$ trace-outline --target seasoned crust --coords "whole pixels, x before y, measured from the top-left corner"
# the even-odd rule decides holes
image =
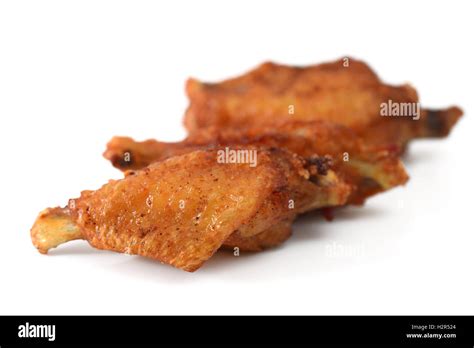
[[[251,251],[255,252],[278,246],[291,237],[292,231],[291,227],[292,223],[291,219],[280,223],[260,233],[250,237],[243,237],[239,231],[234,232],[223,244],[222,248],[234,250],[236,247],[240,251]]]
[[[205,128],[191,135],[183,141],[174,143],[166,143],[153,140],[137,142],[130,138],[122,137],[115,137],[108,143],[104,156],[120,169],[135,168],[165,159],[169,156],[177,155],[200,149],[230,146],[250,145],[285,149],[314,162],[314,166],[321,172],[326,171],[329,157],[333,169],[341,179],[354,188],[352,196],[347,203],[359,204],[363,203],[367,197],[403,184],[409,179],[399,158],[400,149],[396,146],[386,147],[377,147],[369,146],[349,128],[322,121],[292,121],[280,122],[270,127],[254,128],[245,130],[219,129],[215,127]],[[131,165],[120,166],[112,159],[123,157],[126,152],[136,159]]]
[[[67,210],[71,220],[80,230],[83,237],[95,248],[149,257],[188,271],[196,270],[219,249],[234,232],[238,231],[242,237],[253,237],[285,221],[291,221],[299,213],[320,205],[328,206],[344,204],[350,192],[350,188],[335,177],[313,181],[309,179],[318,175],[309,173],[306,160],[286,151],[277,149],[261,149],[254,147],[241,147],[240,150],[257,150],[258,164],[254,168],[246,164],[217,163],[218,149],[196,151],[153,164],[143,169],[127,173],[124,179],[112,181],[96,191],[84,191],[79,199],[71,200]],[[32,228],[36,231],[46,231],[44,218],[40,217]],[[287,202],[291,199],[296,200],[296,208],[290,209]]]

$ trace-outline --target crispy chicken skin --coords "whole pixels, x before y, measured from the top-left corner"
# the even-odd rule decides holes
[[[381,107],[382,103],[418,103],[419,99],[416,90],[409,85],[391,86],[383,83],[365,63],[352,58],[345,58],[334,62],[304,67],[293,67],[271,63],[265,63],[244,75],[218,83],[202,83],[195,79],[189,79],[186,85],[186,90],[190,103],[185,115],[185,125],[190,133],[198,132],[203,128],[214,126],[220,129],[227,128],[241,129],[266,127],[285,120],[299,120],[308,121],[319,120],[328,121],[349,127],[371,144],[384,146],[397,145],[403,149],[412,138],[445,137],[463,113],[459,108],[453,107],[443,110],[421,109],[418,121],[411,117],[381,117]]]
[[[218,129],[214,127],[203,128],[198,132],[192,134],[182,142],[168,143],[149,140],[142,142],[135,142],[132,138],[122,137],[115,137],[108,143],[104,156],[111,161],[113,165],[122,170],[142,168],[156,161],[160,161],[169,157],[208,147],[223,146],[234,146],[240,144],[251,144],[261,146],[283,148],[309,159],[315,156],[330,156],[334,169],[343,180],[354,188],[348,203],[357,204],[363,203],[367,197],[405,183],[409,179],[398,156],[400,150],[395,146],[384,148],[369,146],[349,128],[321,121],[290,121],[270,127],[248,129],[246,132],[237,131],[230,129]]]
[[[291,226],[293,221],[291,220],[284,221],[260,233],[250,237],[243,237],[239,231],[233,233],[223,244],[222,248],[227,249],[233,249],[237,248],[241,251],[251,251],[255,252],[278,246],[291,237],[292,231]]]
[[[223,245],[230,247],[237,243],[246,243],[244,249],[255,250],[278,244],[289,236],[289,225],[296,215],[316,208],[343,205],[350,194],[350,187],[340,180],[326,163],[320,168],[298,156],[283,150],[240,146],[238,150],[257,151],[258,164],[253,168],[246,163],[236,164],[218,162],[219,149],[199,150],[152,164],[142,170],[127,172],[125,178],[109,182],[97,191],[83,191],[80,198],[70,200],[67,207],[47,209],[40,214],[31,231],[32,242],[42,254],[68,240],[85,239],[95,248],[148,257],[187,271],[195,271]],[[273,238],[265,237],[262,243],[258,239],[261,232],[277,231]],[[291,207],[289,201],[295,202]]]
[[[33,242],[40,252],[46,254],[48,250],[58,246],[69,241],[75,240],[84,239],[83,233],[77,224],[72,220],[69,208],[61,208],[50,208],[46,209],[39,214],[34,230],[32,234]],[[238,248],[239,251],[260,251],[280,245],[290,237],[292,233],[291,225],[294,219],[289,219],[273,226],[266,230],[249,237],[244,237],[238,230],[231,235],[223,242],[222,249],[233,249]]]

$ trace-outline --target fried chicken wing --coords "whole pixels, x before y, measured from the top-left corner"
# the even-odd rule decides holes
[[[305,67],[293,67],[271,63],[266,63],[241,76],[218,83],[202,83],[195,79],[188,80],[186,88],[190,103],[185,115],[185,126],[192,133],[211,126],[236,129],[269,127],[282,121],[295,120],[310,121],[319,120],[328,121],[349,127],[362,137],[372,144],[383,146],[396,145],[403,149],[411,139],[417,138],[446,136],[463,113],[456,107],[440,110],[419,109],[417,90],[409,85],[395,86],[385,85],[364,62],[346,58],[334,62]],[[398,111],[384,117],[383,109],[395,105]],[[408,117],[401,117],[403,109]]]
[[[203,83],[191,78],[187,83],[186,89],[190,102],[184,120],[190,135],[182,142],[168,143],[151,140],[140,142],[124,137],[114,137],[108,144],[104,156],[125,173],[124,179],[111,181],[96,191],[83,191],[79,198],[70,200],[66,207],[49,208],[40,213],[31,230],[32,243],[42,253],[72,240],[83,239],[95,248],[148,257],[190,272],[195,271],[219,249],[238,249],[244,251],[258,251],[279,245],[290,237],[292,223],[299,214],[318,209],[329,215],[330,208],[350,204],[361,204],[372,195],[405,183],[409,179],[399,157],[411,139],[447,136],[463,113],[457,106],[441,110],[421,109],[416,89],[408,85],[396,86],[385,85],[367,65],[354,59],[343,59],[335,62],[301,68],[267,63],[242,76],[218,83]]]
[[[275,126],[249,129],[245,132],[228,129],[219,129],[215,127],[203,128],[199,132],[193,133],[184,141],[175,143],[168,143],[149,140],[142,142],[135,142],[132,138],[122,137],[114,137],[108,144],[104,156],[111,161],[113,165],[122,170],[142,168],[156,161],[160,161],[174,155],[181,154],[203,148],[219,146],[235,146],[241,144],[283,148],[308,159],[314,156],[330,156],[335,170],[342,179],[354,188],[348,202],[354,204],[361,204],[369,196],[405,183],[408,177],[401,162],[398,157],[398,151],[397,147],[377,148],[367,145],[353,131],[346,127],[320,121],[289,121]]]
[[[188,271],[195,271],[222,246],[230,247],[240,245],[245,249],[256,250],[281,243],[291,233],[289,226],[296,215],[317,208],[342,205],[348,198],[351,188],[339,179],[326,162],[319,167],[290,152],[278,149],[265,149],[252,146],[234,147],[234,151],[255,151],[258,161],[254,167],[247,163],[223,162],[219,160],[224,149],[198,150],[152,164],[141,170],[127,172],[124,179],[112,181],[96,191],[83,191],[79,198],[71,200],[66,208],[49,208],[39,215],[31,231],[32,242],[42,254],[68,240],[85,239],[95,248],[149,257]]]

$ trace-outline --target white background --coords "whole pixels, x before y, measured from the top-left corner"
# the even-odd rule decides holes
[[[0,174],[0,314],[474,314],[473,292],[474,237],[472,203],[474,174],[472,148],[473,126],[472,111],[473,99],[472,5],[467,2],[405,1],[332,1],[321,3],[305,1],[60,1],[0,1]],[[66,204],[68,198],[77,197],[82,189],[96,189],[108,180],[122,175],[100,156],[107,142],[113,135],[128,135],[140,140],[153,137],[165,140],[178,140],[186,134],[180,122],[187,103],[183,82],[190,76],[214,82],[243,72],[268,59],[287,64],[310,64],[335,59],[347,54],[367,61],[385,81],[394,84],[409,82],[418,88],[423,105],[438,108],[458,103],[467,113],[447,140],[416,142],[405,159],[411,178],[407,186],[373,198],[362,208],[349,208],[337,213],[335,222],[328,223],[318,216],[306,217],[294,227],[294,237],[280,248],[259,254],[236,257],[222,252],[193,275],[143,258],[98,251],[79,241],[52,250],[49,256],[40,255],[31,244],[28,232],[38,212],[46,207]]]

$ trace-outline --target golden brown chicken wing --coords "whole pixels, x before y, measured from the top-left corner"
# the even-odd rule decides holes
[[[111,161],[113,165],[123,170],[142,168],[156,161],[160,161],[168,157],[193,151],[202,148],[220,146],[235,146],[241,144],[283,148],[295,153],[305,158],[311,158],[315,156],[330,156],[334,169],[342,179],[354,188],[348,203],[361,204],[369,196],[405,183],[408,177],[401,162],[398,157],[398,151],[397,147],[377,148],[367,145],[349,128],[321,121],[289,121],[272,127],[252,128],[244,132],[228,129],[204,128],[192,134],[182,142],[172,143],[167,143],[150,140],[142,142],[135,142],[132,138],[120,137],[114,137],[108,144],[104,156]]]
[[[142,170],[127,172],[124,179],[109,182],[97,191],[83,191],[79,199],[71,200],[66,208],[54,208],[43,211],[37,219],[31,231],[32,241],[39,251],[45,253],[50,249],[69,240],[84,239],[96,248],[149,257],[188,271],[195,271],[223,245],[231,246],[235,243],[231,235],[238,233],[234,238],[241,244],[243,239],[248,249],[258,249],[266,246],[270,239],[265,237],[264,243],[259,243],[258,234],[273,230],[273,246],[288,237],[289,224],[297,214],[313,209],[344,204],[351,189],[335,175],[326,162],[320,168],[300,157],[283,150],[240,146],[232,149],[244,159],[248,151],[253,151],[258,161],[252,162],[236,163],[236,157],[223,157],[224,149],[199,150],[152,164]]]
[[[463,113],[459,108],[453,107],[443,110],[429,110],[419,108],[417,91],[409,85],[393,86],[382,83],[375,73],[364,63],[351,58],[345,58],[334,62],[305,67],[293,67],[271,63],[266,63],[241,76],[218,83],[203,83],[193,79],[188,80],[186,88],[190,103],[185,116],[185,126],[192,133],[213,125],[219,129],[228,128],[237,129],[272,126],[282,121],[295,120],[309,121],[318,120],[328,121],[349,127],[371,144],[384,146],[395,145],[404,148],[408,141],[415,138],[446,136]]]
[[[186,90],[191,101],[184,119],[190,134],[183,142],[164,143],[153,140],[137,142],[130,138],[114,137],[103,154],[117,167],[127,171],[124,179],[110,182],[96,191],[84,191],[78,199],[70,200],[66,208],[50,208],[40,213],[31,231],[32,243],[43,253],[69,240],[84,239],[97,248],[149,257],[188,271],[195,271],[220,248],[256,251],[279,245],[291,236],[291,224],[297,215],[311,210],[343,205],[347,203],[360,204],[371,195],[405,183],[408,177],[398,157],[409,141],[414,138],[446,136],[463,113],[457,106],[444,110],[428,110],[420,108],[416,91],[411,86],[390,86],[382,83],[368,65],[353,59],[345,60],[303,68],[297,68],[267,63],[242,76],[215,84],[202,83],[193,79],[188,81]]]

